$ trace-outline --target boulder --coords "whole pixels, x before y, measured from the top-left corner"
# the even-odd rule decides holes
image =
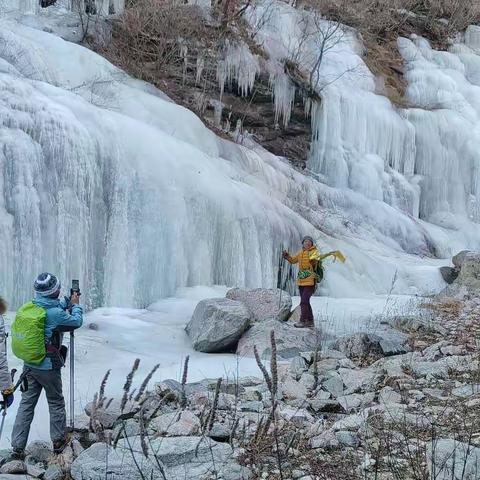
[[[442,277],[446,283],[451,284],[455,281],[459,274],[459,270],[455,268],[446,266],[442,266],[441,268],[440,266],[440,272],[442,276]]]
[[[184,436],[195,435],[200,432],[201,427],[199,418],[193,413],[187,410],[185,411],[166,413],[154,418],[150,423],[149,428],[160,435],[173,436]]]
[[[15,474],[0,474],[0,480],[35,480],[35,477],[29,475],[19,474],[21,475]]]
[[[334,343],[333,347],[346,355],[349,359],[362,359],[370,357],[373,358],[379,358],[384,355],[380,346],[380,338],[374,335],[365,333],[357,333],[355,334],[346,336],[339,339]]]
[[[480,253],[469,252],[465,256],[460,273],[454,284],[458,293],[467,294],[480,294]]]
[[[458,269],[461,269],[465,260],[466,256],[473,252],[466,250],[462,250],[464,251],[461,251],[452,258],[452,262],[454,266]]]
[[[338,397],[337,401],[347,413],[349,413],[360,408],[363,408],[370,405],[374,400],[375,394],[372,392],[362,394],[352,394]]]
[[[55,464],[51,464],[53,465],[49,465],[43,477],[43,480],[62,480],[64,477],[64,473],[62,469],[59,465]]]
[[[378,330],[375,334],[363,333],[357,333],[342,337],[334,343],[333,348],[338,350],[345,354],[348,358],[357,360],[372,359],[378,359],[384,356],[389,356],[402,354],[411,350],[408,344],[409,338],[407,334],[401,332],[387,327],[387,328]]]
[[[108,478],[127,478],[130,480],[143,480],[147,478],[151,480],[165,480],[164,475],[160,471],[158,466],[141,453],[141,449],[139,445],[133,444],[131,449],[121,446],[116,449],[104,443],[96,443],[82,452],[73,463],[71,467],[71,477],[75,480],[104,480],[108,474]],[[108,464],[105,462],[108,457]]]
[[[224,299],[207,299],[199,302],[190,321],[186,327],[186,331],[192,342],[195,350],[208,353],[224,352],[228,352],[235,348],[240,338],[250,324],[250,315],[244,304],[240,302],[226,298]]]
[[[452,480],[469,479],[473,480],[478,478],[478,473],[480,470],[480,448],[457,441],[453,439],[438,439],[427,444],[427,462],[430,475],[437,480]]]
[[[207,437],[195,436],[190,437],[174,437],[160,438],[151,442],[151,448],[158,460],[167,467],[172,479],[185,478],[186,472],[189,480],[193,480],[203,478],[206,473],[213,470],[217,470],[223,466],[230,464],[231,460],[232,452],[230,445],[226,443],[219,443]]]
[[[292,306],[292,299],[288,293],[279,289],[264,289],[260,288],[251,290],[246,290],[235,288],[227,292],[226,297],[229,299],[242,302],[246,306],[251,318],[252,322],[260,322],[270,320],[286,321],[290,314]]]
[[[43,463],[47,463],[53,454],[53,451],[50,444],[44,441],[34,441],[29,444],[26,449],[25,452],[26,455],[32,457],[35,461]]]
[[[17,460],[12,460],[12,461],[5,463],[0,469],[0,473],[5,474],[22,474],[27,473],[27,469],[26,465],[23,461]]]
[[[106,429],[110,429],[114,427],[118,420],[125,420],[133,417],[140,409],[139,404],[133,401],[128,401],[122,411],[121,405],[122,399],[120,398],[115,398],[110,402],[105,404],[105,406],[101,408],[96,408],[94,413],[95,421],[101,424]],[[85,412],[89,417],[92,415],[93,403],[92,401],[85,406]]]
[[[336,433],[335,431],[335,436],[340,444],[341,445],[347,447],[358,447],[360,444],[360,440],[358,434],[348,431],[337,431]]]
[[[253,356],[253,348],[256,345],[261,358],[270,358],[271,352],[270,331],[274,330],[277,346],[277,357],[284,359],[291,359],[297,356],[302,352],[307,351],[314,350],[317,339],[317,335],[310,329],[298,329],[287,323],[273,320],[263,322],[254,324],[242,337],[239,342],[236,353],[241,356]]]
[[[319,449],[317,448],[326,449],[334,449],[339,447],[340,443],[335,434],[331,431],[327,431],[315,437],[310,440],[310,445],[312,449]]]

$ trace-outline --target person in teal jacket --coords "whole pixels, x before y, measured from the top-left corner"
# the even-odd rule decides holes
[[[69,301],[59,300],[61,288],[60,282],[55,275],[48,273],[41,273],[34,282],[35,297],[33,303],[46,310],[45,333],[45,340],[47,355],[40,365],[32,365],[25,363],[24,368],[28,389],[23,392],[12,433],[12,440],[13,456],[17,458],[23,458],[28,439],[30,428],[34,415],[34,410],[42,390],[45,390],[50,414],[50,434],[55,453],[60,453],[67,444],[66,425],[66,413],[62,387],[61,368],[64,364],[66,356],[66,347],[62,346],[63,333],[81,327],[83,322],[83,311],[79,303],[79,295],[74,291]]]

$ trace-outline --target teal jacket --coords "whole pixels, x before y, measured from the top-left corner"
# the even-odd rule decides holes
[[[73,305],[71,314],[66,310],[67,306],[65,301],[41,296],[37,295],[33,301],[34,304],[45,309],[46,311],[45,335],[46,343],[50,342],[55,331],[65,331],[77,329],[83,325],[83,308],[79,305]],[[48,354],[40,365],[32,365],[25,362],[25,366],[33,369],[46,370],[52,370],[54,366],[51,359]],[[60,340],[64,336],[60,334]]]

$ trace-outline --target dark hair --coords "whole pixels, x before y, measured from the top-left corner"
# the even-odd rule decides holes
[[[59,290],[51,295],[48,296],[48,298],[54,299],[58,299],[60,295],[60,288]]]
[[[0,314],[2,315],[6,313],[7,311],[7,304],[5,300],[1,297],[0,298]]]

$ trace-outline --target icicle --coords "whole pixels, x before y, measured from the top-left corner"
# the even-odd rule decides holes
[[[196,86],[200,83],[201,79],[204,69],[205,65],[205,61],[204,57],[201,55],[197,57],[196,66],[196,77],[195,84]]]
[[[272,89],[272,95],[274,100],[275,118],[275,124],[278,124],[281,118],[283,121],[283,126],[286,127],[289,123],[294,102],[296,89],[287,75],[283,71],[272,73],[271,72],[269,82]]]
[[[248,46],[243,43],[233,43],[227,40],[222,53],[222,59],[218,60],[217,71],[217,80],[219,84],[222,97],[224,91],[225,83],[232,84],[233,80],[237,83],[238,91],[242,96],[246,96],[252,91],[256,77],[260,70],[258,58],[250,52]]]

